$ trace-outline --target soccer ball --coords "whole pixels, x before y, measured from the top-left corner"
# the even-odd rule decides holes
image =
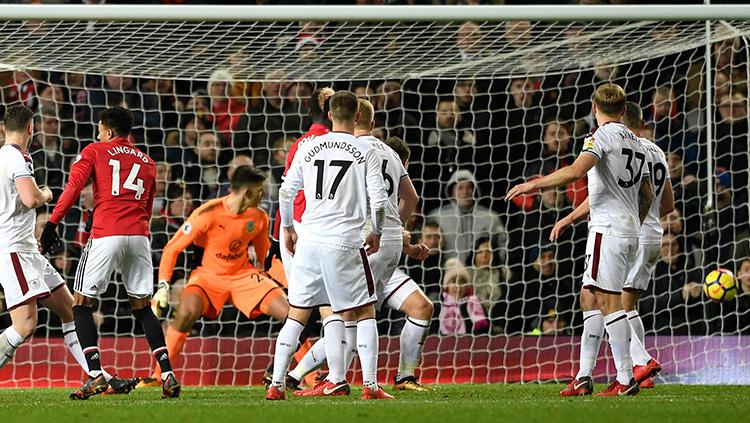
[[[715,303],[730,301],[735,297],[737,292],[736,281],[732,272],[725,269],[720,268],[709,273],[705,279],[703,287],[704,294]]]

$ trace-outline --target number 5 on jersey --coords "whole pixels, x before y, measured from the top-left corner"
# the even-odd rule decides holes
[[[137,177],[140,169],[140,164],[134,164],[122,187],[124,189],[135,191],[135,199],[140,200],[145,190],[143,180]],[[120,175],[121,165],[119,160],[114,159],[110,159],[108,164],[112,167],[112,179],[111,196],[120,196]]]

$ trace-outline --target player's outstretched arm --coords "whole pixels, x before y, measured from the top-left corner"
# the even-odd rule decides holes
[[[57,226],[73,205],[78,199],[82,190],[93,173],[94,163],[91,151],[88,147],[81,152],[72,166],[68,181],[49,218],[49,222]]]
[[[534,180],[514,186],[507,193],[505,200],[509,201],[518,196],[536,190],[567,185],[585,176],[588,171],[599,161],[598,157],[594,154],[585,154],[581,153],[572,165],[560,169],[550,174]]]
[[[554,226],[550,234],[550,241],[555,241],[565,230],[569,226],[576,221],[584,217],[588,216],[590,211],[589,200],[587,197],[586,200],[581,204],[574,210],[569,214],[558,221]]]
[[[35,180],[31,175],[27,177],[20,177],[15,180],[15,185],[22,203],[26,208],[34,209],[48,203],[52,200],[52,193],[47,186],[38,187]]]
[[[641,225],[645,219],[652,204],[653,200],[653,190],[651,181],[650,177],[644,177],[642,179],[638,197],[639,207],[639,216]]]

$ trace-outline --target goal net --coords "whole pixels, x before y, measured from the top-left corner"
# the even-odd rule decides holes
[[[748,92],[750,24],[745,20],[691,21],[592,19],[434,21],[424,20],[303,19],[194,21],[155,16],[146,20],[102,18],[12,20],[0,22],[0,116],[6,106],[23,102],[37,113],[31,150],[38,183],[49,186],[58,199],[76,154],[95,139],[99,112],[119,104],[134,112],[136,144],[158,161],[157,192],[151,229],[155,266],[165,244],[199,203],[227,193],[227,174],[233,161],[249,161],[268,171],[269,183],[263,206],[273,218],[287,147],[310,127],[309,96],[318,86],[351,90],[375,104],[375,137],[399,136],[408,142],[413,155],[408,169],[422,198],[418,214],[405,225],[432,250],[426,262],[405,260],[402,266],[434,303],[435,311],[420,370],[423,383],[533,382],[566,379],[576,371],[582,319],[578,297],[584,265],[586,222],[575,224],[555,244],[547,241],[553,225],[587,197],[585,181],[504,202],[504,194],[511,185],[572,164],[594,122],[590,99],[596,86],[609,81],[617,83],[642,107],[646,124],[640,133],[666,151],[677,210],[664,220],[664,244],[657,271],[638,306],[647,331],[646,346],[666,369],[661,381],[680,383],[750,383],[750,266],[748,210]],[[273,342],[281,324],[263,316],[249,320],[228,303],[217,320],[199,319],[176,367],[187,385],[258,383],[273,355]],[[38,332],[0,372],[0,387],[76,385],[83,375],[63,346],[59,319],[41,308]],[[125,291],[115,274],[96,311],[104,367],[125,376],[150,374],[152,364],[144,337],[131,316]],[[61,226],[67,249],[51,261],[71,286],[94,200],[89,188]],[[401,312],[384,310],[378,314],[381,339],[380,379],[391,382],[398,364],[398,336],[405,320]],[[736,272],[739,295],[732,303],[712,304],[700,292],[704,275],[720,266]],[[190,269],[191,252],[180,259],[165,327],[171,320]],[[603,381],[615,375],[604,345],[594,376]],[[46,209],[39,209],[37,234],[46,220]],[[473,190],[454,189],[463,180],[472,181]],[[9,315],[2,311],[0,329],[10,325]]]

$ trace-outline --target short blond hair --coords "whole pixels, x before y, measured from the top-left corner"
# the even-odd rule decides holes
[[[606,83],[606,84],[599,86],[594,93],[594,102],[601,113],[610,116],[621,116],[625,111],[627,99],[623,88],[616,84],[610,83]]]
[[[360,115],[359,120],[357,123],[357,127],[363,129],[369,129],[370,125],[374,118],[374,108],[371,102],[365,99],[360,98],[358,102],[359,107],[358,110]]]

